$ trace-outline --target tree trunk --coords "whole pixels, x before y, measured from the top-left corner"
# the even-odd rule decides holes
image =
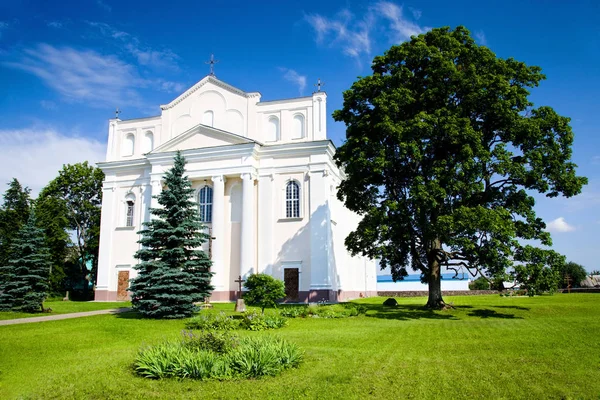
[[[426,305],[427,308],[436,309],[443,309],[447,307],[447,304],[443,301],[441,287],[441,266],[436,253],[437,248],[430,252],[431,255],[428,258],[428,268],[430,273],[428,279],[428,301]],[[434,246],[441,249],[441,245],[437,240]]]

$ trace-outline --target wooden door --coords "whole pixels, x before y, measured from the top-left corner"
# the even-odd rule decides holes
[[[285,301],[289,301],[293,302],[298,301],[299,295],[299,268],[284,268],[284,276],[285,292],[286,296]]]
[[[129,271],[119,271],[118,274],[117,300],[120,301],[128,300],[129,298],[127,290],[129,286]]]

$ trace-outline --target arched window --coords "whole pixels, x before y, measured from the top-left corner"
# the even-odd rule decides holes
[[[295,181],[291,181],[287,183],[286,190],[286,218],[300,218],[300,189],[299,184]]]
[[[305,131],[304,116],[300,114],[296,114],[293,118],[293,122],[292,139],[300,139],[304,137],[305,135]]]
[[[135,196],[131,193],[129,193],[125,198],[125,226],[128,227],[133,227],[134,225],[134,220],[135,200]]]
[[[271,142],[278,141],[280,137],[280,129],[279,120],[276,116],[272,116],[268,119],[267,130],[267,136],[266,141]]]
[[[133,155],[134,151],[135,136],[131,133],[126,135],[123,144],[123,148],[122,155],[125,156],[129,156]]]
[[[199,210],[201,222],[205,222],[208,223],[212,221],[212,211],[213,193],[213,189],[209,186],[205,186],[200,189],[198,196]]]
[[[211,110],[207,111],[203,114],[202,124],[207,126],[214,127],[214,115],[213,111],[209,111]]]
[[[154,143],[153,134],[151,131],[147,131],[144,135],[143,149],[143,153],[148,153],[152,151]]]

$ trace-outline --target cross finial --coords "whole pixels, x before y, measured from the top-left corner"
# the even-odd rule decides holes
[[[211,54],[210,60],[204,63],[206,64],[210,64],[210,76],[215,76],[214,71],[214,65],[220,61],[214,59],[214,54]]]
[[[320,92],[321,91],[321,87],[325,85],[325,83],[321,82],[320,78],[318,78],[318,80],[316,84],[313,85],[316,87],[317,87],[317,92]]]
[[[119,115],[122,111],[117,107],[115,111],[115,118],[118,119],[119,119]]]

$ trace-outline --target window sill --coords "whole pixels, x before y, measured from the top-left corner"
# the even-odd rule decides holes
[[[124,226],[120,227],[116,227],[115,230],[120,231],[131,231],[136,229],[136,227],[134,226]]]
[[[294,218],[281,218],[276,222],[291,222],[302,221],[303,219],[303,217],[296,217]]]

